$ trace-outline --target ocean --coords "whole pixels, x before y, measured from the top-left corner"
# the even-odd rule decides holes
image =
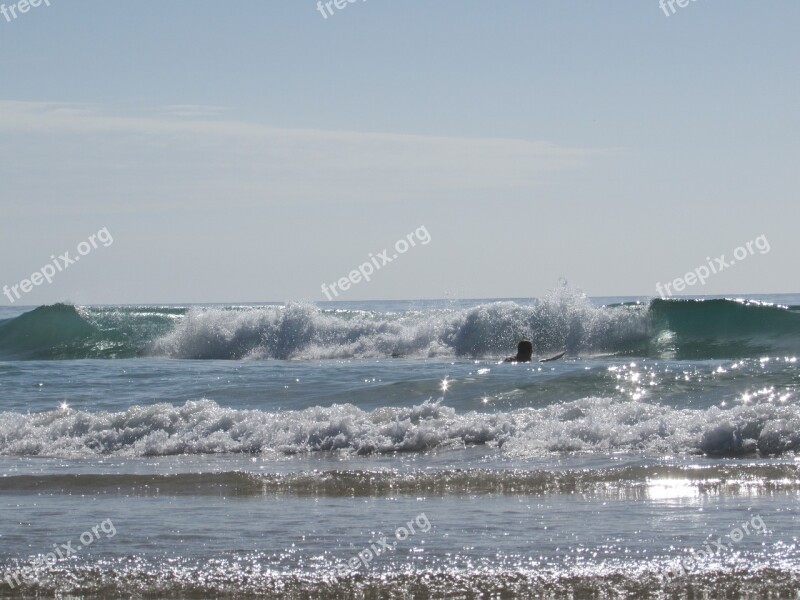
[[[800,295],[748,295],[726,298],[591,298],[565,286],[540,299],[146,306],[0,307],[0,598],[796,598],[800,589],[799,504],[800,452]],[[565,359],[546,363],[502,363],[521,339],[530,339],[537,358],[566,350]]]

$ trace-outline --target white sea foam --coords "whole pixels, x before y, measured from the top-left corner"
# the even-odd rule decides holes
[[[300,453],[320,451],[341,451],[364,454],[460,447],[472,444],[488,444],[514,456],[533,456],[556,452],[604,452],[620,450],[680,454],[742,455],[756,451],[773,455],[800,450],[800,410],[794,406],[756,405],[730,409],[682,410],[630,400],[615,400],[608,398],[587,398],[536,409],[528,408],[496,413],[459,412],[439,401],[428,401],[410,408],[386,407],[367,412],[349,404],[276,412],[225,408],[210,400],[189,401],[181,406],[166,404],[133,407],[121,413],[62,410],[36,414],[0,413],[0,455],[80,456],[107,454],[134,456],[221,453]]]
[[[593,307],[585,295],[569,288],[560,288],[533,305],[524,306],[511,302],[497,302],[463,310],[439,310],[391,314],[362,311],[324,310],[308,304],[290,304],[286,306],[231,308],[192,308],[171,331],[151,344],[151,353],[175,358],[224,359],[254,358],[303,359],[367,358],[391,356],[415,357],[454,356],[502,356],[522,338],[533,339],[535,352],[542,353],[566,349],[571,352],[613,351],[643,344],[648,338],[647,306]]]

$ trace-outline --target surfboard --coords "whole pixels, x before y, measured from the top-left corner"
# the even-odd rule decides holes
[[[541,363],[553,361],[557,360],[565,356],[566,352],[567,351],[563,351],[559,353],[549,357],[544,358],[539,361]]]

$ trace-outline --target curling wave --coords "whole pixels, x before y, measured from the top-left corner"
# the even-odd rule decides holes
[[[613,354],[623,356],[661,356],[680,359],[756,357],[773,352],[800,352],[800,309],[733,300],[655,300],[650,303],[594,307],[586,296],[565,287],[528,306],[510,302],[495,302],[460,310],[438,309],[392,313],[338,309],[323,309],[306,303],[281,306],[183,308],[175,307],[78,307],[67,305],[43,306],[16,318],[0,322],[0,360],[36,360],[156,356],[180,359],[328,359],[398,357],[416,358],[441,357],[490,358],[504,356],[522,338],[532,339],[535,353],[542,355],[566,349],[570,355]]]

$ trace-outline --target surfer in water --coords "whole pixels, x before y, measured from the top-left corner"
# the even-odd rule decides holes
[[[521,340],[518,345],[518,350],[516,356],[511,356],[504,359],[504,362],[510,362],[515,363],[520,362],[524,363],[528,362],[532,362],[532,343],[527,340]],[[539,360],[540,363],[550,362],[561,359],[566,355],[566,351],[561,351],[561,352]]]
[[[531,341],[523,340],[519,342],[518,347],[517,355],[508,357],[503,362],[531,362],[533,349]]]

